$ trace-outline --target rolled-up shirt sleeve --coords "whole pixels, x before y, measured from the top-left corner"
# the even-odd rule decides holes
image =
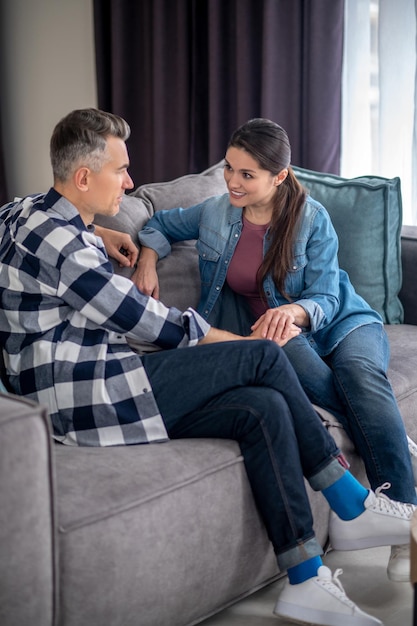
[[[154,344],[163,349],[194,345],[208,333],[210,326],[197,312],[190,308],[182,312],[140,292],[130,279],[114,274],[110,263],[105,255],[95,244],[95,235],[87,234],[83,237],[91,244],[74,251],[64,258],[59,273],[58,295],[68,306],[68,313],[71,317],[71,323],[76,324],[77,315],[88,319],[93,326],[99,325],[107,330],[122,334],[129,338]]]

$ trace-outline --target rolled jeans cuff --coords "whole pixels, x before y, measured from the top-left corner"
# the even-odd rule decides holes
[[[308,560],[309,559],[323,554],[323,549],[315,537],[314,537],[288,550],[276,555],[277,557],[278,566],[281,572],[285,571],[289,568],[293,567]]]
[[[342,465],[337,458],[333,458],[328,464],[313,476],[309,477],[308,481],[313,490],[317,491],[321,491],[331,486],[339,479],[344,475],[347,470]]]

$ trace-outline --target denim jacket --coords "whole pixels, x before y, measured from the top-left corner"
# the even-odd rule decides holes
[[[293,262],[285,282],[286,291],[292,302],[301,305],[310,316],[310,327],[303,329],[315,351],[322,355],[329,354],[334,348],[349,332],[362,325],[375,322],[382,323],[382,319],[355,291],[346,272],[339,268],[337,255],[338,249],[338,239],[327,211],[321,204],[307,196],[294,246]],[[155,250],[161,259],[170,253],[172,242],[195,239],[199,256],[199,265],[201,281],[201,294],[198,311],[207,320],[219,298],[225,283],[228,266],[242,231],[242,209],[234,207],[229,203],[229,195],[213,197],[188,209],[178,208],[156,212],[139,235],[140,243]],[[274,308],[289,302],[275,287],[272,276],[268,275],[264,281],[263,285],[269,308]],[[264,255],[269,247],[268,230],[264,239]]]

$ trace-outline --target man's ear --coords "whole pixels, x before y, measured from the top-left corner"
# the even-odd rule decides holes
[[[88,191],[90,170],[86,167],[81,167],[75,171],[74,176],[74,182],[77,188],[81,191]]]

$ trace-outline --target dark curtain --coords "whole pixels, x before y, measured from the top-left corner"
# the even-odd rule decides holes
[[[339,173],[340,156],[341,85],[344,0],[94,0],[95,32],[99,107],[123,116],[131,125],[132,133],[128,145],[131,162],[131,173],[136,185],[165,180],[204,169],[223,158],[229,136],[237,126],[252,117],[267,117],[281,124],[288,132],[292,146],[292,163],[315,170]]]

